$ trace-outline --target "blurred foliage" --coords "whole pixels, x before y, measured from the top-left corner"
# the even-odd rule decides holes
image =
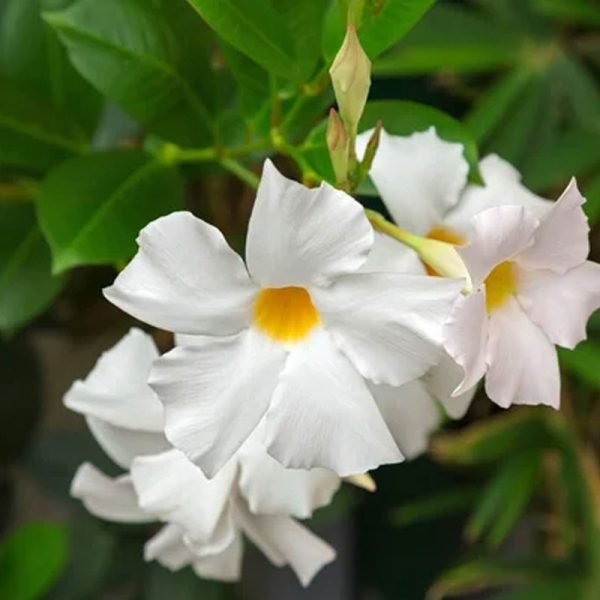
[[[374,88],[360,128],[372,128],[380,118],[391,133],[407,134],[434,126],[444,139],[463,143],[472,181],[479,182],[478,157],[495,151],[518,167],[530,189],[553,199],[574,175],[588,198],[585,208],[592,226],[592,252],[596,259],[600,205],[600,5],[589,0],[252,0],[203,0],[0,0],[0,331],[6,335],[0,368],[5,385],[1,407],[0,464],[14,464],[31,442],[40,405],[38,366],[22,333],[49,326],[78,329],[83,314],[100,329],[113,317],[98,316],[80,297],[100,297],[100,288],[133,253],[138,230],[152,219],[182,207],[191,208],[219,226],[237,247],[244,236],[248,197],[234,178],[252,186],[264,156],[274,156],[283,169],[308,183],[334,179],[325,144],[325,110],[334,102],[326,72],[342,38],[347,10],[374,65]],[[523,409],[495,415],[488,402],[476,402],[465,421],[436,439],[431,452],[443,467],[425,459],[375,475],[380,489],[375,496],[348,489],[314,518],[316,525],[357,512],[359,584],[387,599],[422,600],[428,587],[430,600],[490,588],[499,600],[596,600],[600,595],[600,482],[596,456],[600,451],[600,316],[589,323],[590,340],[571,351],[560,351],[564,388],[562,412]],[[72,509],[66,526],[30,525],[5,539],[0,555],[0,597],[60,600],[103,597],[224,599],[231,589],[198,580],[189,570],[175,574],[142,562],[142,546],[151,529],[107,524],[92,519],[67,495],[73,472],[83,459],[116,474],[88,435],[64,432],[34,437],[25,464],[41,486]],[[368,181],[358,190],[363,196],[375,195]],[[3,486],[12,474],[2,471]],[[20,552],[25,541],[33,551]]]

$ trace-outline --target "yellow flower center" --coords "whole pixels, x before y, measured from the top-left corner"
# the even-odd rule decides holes
[[[455,245],[461,245],[465,243],[465,240],[458,234],[451,230],[441,226],[436,226],[427,233],[425,237],[431,239]],[[441,276],[438,272],[430,266],[424,263],[423,264],[428,275],[433,276]]]
[[[253,320],[255,327],[272,339],[279,342],[288,343],[297,342],[307,337],[310,332],[320,323],[320,315],[313,304],[309,293],[306,289],[301,287],[290,286],[279,288],[264,288],[257,295],[253,309]]]
[[[504,305],[510,296],[516,293],[517,279],[514,264],[510,261],[504,261],[496,266],[489,274],[485,280],[486,294],[486,304],[487,312],[490,313]]]

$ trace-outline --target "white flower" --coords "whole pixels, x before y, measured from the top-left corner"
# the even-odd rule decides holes
[[[580,206],[585,202],[573,180],[557,202],[539,218],[526,208],[517,206],[501,206],[481,212],[472,219],[471,242],[458,250],[471,274],[475,292],[459,300],[445,329],[447,351],[464,368],[465,376],[455,393],[465,390],[484,375],[487,395],[500,406],[507,407],[512,404],[546,404],[558,408],[560,400],[560,376],[554,343],[571,349],[586,336],[585,327],[589,315],[600,306],[600,265],[586,260],[589,250],[587,219]]]
[[[374,234],[360,205],[344,193],[325,184],[314,190],[283,178],[267,160],[250,222],[246,248],[246,265],[227,245],[219,230],[187,213],[175,213],[152,222],[140,233],[138,254],[105,292],[108,299],[132,315],[151,324],[177,333],[206,336],[191,347],[178,347],[156,362],[149,381],[165,407],[165,436],[200,466],[209,478],[215,475],[264,420],[264,442],[270,455],[289,468],[327,467],[342,476],[366,471],[381,464],[401,461],[401,454],[363,378],[378,383],[399,386],[416,379],[441,359],[441,328],[462,285],[462,280],[438,279],[390,273],[359,273],[371,248]]]
[[[463,145],[444,141],[436,135],[435,127],[425,131],[406,136],[389,135],[384,129],[381,133],[380,144],[369,174],[391,216],[399,226],[412,233],[459,246],[469,242],[472,217],[483,210],[496,206],[511,205],[524,206],[537,215],[545,214],[552,207],[552,203],[530,192],[520,182],[520,174],[509,163],[494,155],[487,156],[478,164],[484,185],[468,184],[469,166],[463,155]],[[438,365],[430,370],[422,381],[425,391],[442,403],[448,415],[454,418],[463,417],[476,390],[476,380],[472,380],[470,388],[462,386],[463,393],[453,397],[453,392],[463,378],[463,371],[450,357],[445,356]],[[414,251],[386,235],[376,233],[374,248],[364,268],[369,271],[391,271],[435,275],[434,270],[424,265]],[[359,156],[363,154],[372,130],[359,134],[357,142]]]
[[[87,463],[80,467],[72,483],[72,495],[82,500],[90,512],[104,519],[126,522],[164,521],[165,525],[145,546],[145,560],[156,560],[172,570],[191,565],[200,576],[232,581],[239,578],[243,532],[277,565],[290,564],[304,585],[326,564],[334,559],[335,553],[329,546],[289,516],[309,517],[315,508],[328,504],[339,485],[339,478],[327,470],[299,471],[287,470],[268,455],[255,436],[247,441],[216,477],[210,480],[178,450],[172,449],[162,434],[163,407],[146,383],[151,364],[159,355],[151,338],[135,328],[113,348],[104,354],[86,380],[76,382],[65,396],[65,405],[85,415],[93,433],[108,454],[129,473],[113,480]]]

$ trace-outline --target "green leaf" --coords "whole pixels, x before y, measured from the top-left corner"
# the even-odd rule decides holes
[[[435,0],[377,0],[366,4],[362,17],[362,22],[358,32],[361,43],[368,56],[373,59],[402,38],[423,16],[430,7],[434,4]],[[331,63],[342,43],[346,29],[346,15],[342,14],[337,3],[332,3],[325,19],[323,34],[323,53],[326,63]]]
[[[489,137],[507,114],[532,77],[532,73],[524,69],[519,69],[508,73],[499,79],[495,84],[488,88],[482,97],[474,106],[464,122],[472,133],[475,139],[480,143]]]
[[[52,250],[54,272],[60,272],[76,265],[89,264],[108,264],[129,259],[136,250],[135,239],[140,229],[152,220],[181,207],[182,203],[182,183],[175,169],[140,151],[111,151],[71,160],[51,171],[41,186],[38,201],[38,212],[42,229]]]
[[[548,430],[546,420],[552,413],[542,408],[531,410],[522,408],[491,417],[484,421],[470,426],[458,432],[440,434],[434,438],[431,448],[432,452],[440,461],[459,464],[484,464],[498,460],[506,456],[510,456],[521,449],[529,449],[549,446],[554,441]]]
[[[459,6],[439,4],[431,9],[425,16],[401,42],[374,62],[373,71],[375,75],[391,75],[435,73],[440,70],[453,70],[459,72],[472,72],[485,71],[501,66],[514,64],[520,56],[515,51],[515,45],[519,42],[518,37],[508,30],[500,29],[484,15],[474,10],[468,10]]]
[[[546,581],[534,584],[521,589],[500,594],[495,596],[493,600],[573,600],[582,598],[586,598],[584,591],[584,584],[581,577],[576,579],[554,580]]]
[[[536,487],[541,469],[542,453],[538,448],[519,452],[505,459],[495,474],[488,483],[474,512],[467,525],[466,532],[468,539],[472,541],[480,538],[484,531],[489,530],[486,539],[489,546],[493,548],[498,546],[506,537],[516,522],[522,515]]]
[[[558,20],[562,22],[566,21],[571,22],[578,23],[586,27],[591,27],[594,25],[600,26],[600,11],[595,0],[532,0],[533,7],[542,14]]]
[[[37,97],[68,113],[90,136],[97,123],[103,102],[101,97],[76,71],[70,63],[64,49],[54,33],[41,18],[40,13],[43,8],[48,8],[50,0],[8,0],[0,21],[0,75],[8,80],[16,83]]]
[[[47,307],[62,288],[65,279],[52,276],[50,272],[50,251],[37,225],[33,206],[29,204],[14,203],[0,205],[0,330],[7,331],[20,326],[39,314]]]
[[[65,10],[45,13],[44,18],[56,31],[68,50],[71,60],[80,73],[102,92],[150,130],[168,139],[184,145],[201,145],[210,137],[213,127],[211,116],[204,103],[179,70],[177,41],[158,11],[154,10],[143,0],[80,0]]]
[[[591,226],[595,225],[600,218],[600,175],[584,185],[584,195],[587,201],[583,206],[583,209],[587,216]]]
[[[458,488],[444,491],[401,506],[393,510],[391,517],[393,525],[403,526],[435,519],[445,517],[451,514],[464,513],[475,501],[481,495],[478,489],[463,486]]]
[[[447,570],[439,577],[430,589],[425,600],[441,600],[447,597],[475,592],[496,586],[524,583],[537,579],[541,576],[540,569],[527,563],[513,563],[499,560],[485,559],[477,559]]]
[[[10,168],[41,172],[70,156],[84,152],[87,148],[86,137],[82,130],[77,127],[68,116],[46,102],[4,81],[0,81],[0,165]]]
[[[64,527],[57,524],[39,522],[24,525],[7,538],[0,549],[0,597],[12,600],[34,600],[43,598],[46,593],[57,579],[65,565],[67,553],[67,539]]]
[[[322,16],[327,4],[323,1],[305,0],[265,0],[253,3],[250,11],[246,0],[188,0],[201,16],[217,33],[220,37],[256,62],[269,72],[284,78],[303,83],[314,71],[319,54]]]
[[[588,340],[579,344],[574,350],[570,350],[559,348],[559,355],[562,366],[571,373],[589,384],[596,389],[600,389],[600,370],[598,366],[600,363],[600,342],[593,340]]]

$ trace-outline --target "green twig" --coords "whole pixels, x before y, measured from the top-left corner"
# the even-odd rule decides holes
[[[258,176],[239,162],[231,158],[224,158],[219,161],[219,163],[222,167],[233,174],[250,187],[254,189],[258,189],[259,180]]]

